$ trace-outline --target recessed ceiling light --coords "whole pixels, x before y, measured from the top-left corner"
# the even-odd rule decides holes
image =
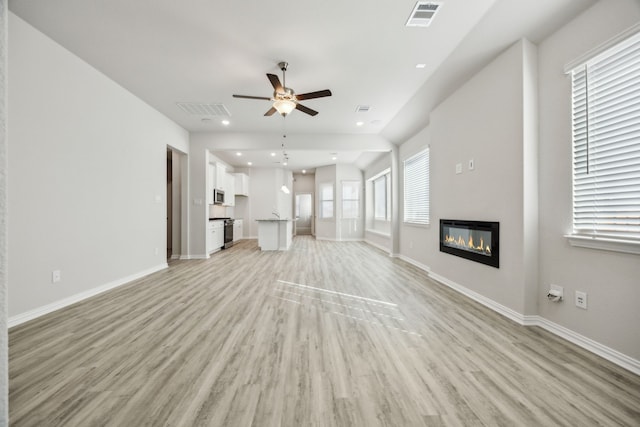
[[[250,166],[252,165],[252,162],[250,161],[246,163]]]
[[[242,153],[240,152],[236,152],[237,157],[238,156],[242,156]]]
[[[229,120],[222,120],[221,123],[226,126],[230,124]]]
[[[285,166],[289,165],[287,164],[289,163],[285,161],[283,164]]]
[[[359,120],[356,124],[356,126],[363,126],[364,124],[364,122],[360,121]]]
[[[333,155],[332,160],[337,160],[337,158],[338,157],[334,156]]]
[[[274,156],[275,158],[276,154],[275,152],[271,152],[270,154],[273,158]]]
[[[419,63],[414,66],[418,69],[424,69],[426,66],[427,65],[423,63]]]
[[[303,174],[306,174],[306,170],[304,168],[302,171]]]

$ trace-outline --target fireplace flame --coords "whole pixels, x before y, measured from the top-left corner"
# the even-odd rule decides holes
[[[453,236],[445,235],[444,239],[444,243],[450,246],[457,246],[463,248],[467,250],[478,251],[487,255],[491,255],[491,250],[490,245],[486,245],[482,237],[481,237],[478,245],[474,245],[473,238],[471,235],[466,243],[460,234],[457,238]]]

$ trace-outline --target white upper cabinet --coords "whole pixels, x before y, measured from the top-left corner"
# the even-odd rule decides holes
[[[235,178],[233,174],[227,173],[225,176],[225,185],[224,189],[225,195],[225,199],[224,206],[235,206]]]
[[[214,184],[216,189],[224,191],[226,190],[227,183],[226,172],[226,166],[219,162],[215,162],[215,179]]]
[[[235,195],[240,196],[248,196],[249,190],[249,176],[243,173],[234,173],[235,181]]]

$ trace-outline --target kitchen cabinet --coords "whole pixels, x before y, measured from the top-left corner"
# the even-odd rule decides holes
[[[224,245],[224,220],[213,220],[209,222],[206,241],[207,243],[207,253],[212,253],[217,251],[221,249]]]
[[[235,196],[249,196],[249,175],[242,173],[234,173],[235,183]]]
[[[233,234],[233,241],[235,242],[239,240],[243,239],[243,220],[241,219],[235,219],[234,223]]]
[[[235,178],[232,174],[228,173],[224,175],[226,184],[224,189],[225,193],[225,201],[224,206],[235,206]]]
[[[215,175],[214,188],[225,191],[227,184],[227,177],[226,166],[219,162],[215,162]]]

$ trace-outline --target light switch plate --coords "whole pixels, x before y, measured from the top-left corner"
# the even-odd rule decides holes
[[[457,165],[456,163],[456,174],[461,174],[462,172],[462,163],[458,163]]]
[[[470,159],[468,163],[468,167],[469,171],[473,171],[475,166],[474,164],[474,160],[472,159]]]

